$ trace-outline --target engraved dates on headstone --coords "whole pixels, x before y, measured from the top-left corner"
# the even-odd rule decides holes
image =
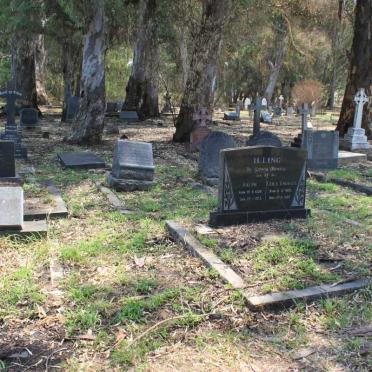
[[[262,147],[252,147],[221,151],[221,163],[219,183],[219,194],[218,211],[210,214],[210,224],[214,226],[225,226],[275,218],[304,218],[308,215],[309,211],[305,209],[306,179],[306,151],[288,148]]]

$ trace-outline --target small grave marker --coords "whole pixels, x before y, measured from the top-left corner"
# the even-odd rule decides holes
[[[79,109],[80,99],[78,96],[71,96],[68,100],[67,108],[66,121],[68,122],[72,122],[75,118],[77,114]]]
[[[87,151],[88,152],[76,152],[62,153],[57,155],[63,167],[67,168],[76,169],[90,169],[105,168],[105,161],[100,158],[91,152]]]
[[[36,109],[32,108],[25,108],[21,110],[20,111],[20,123],[21,127],[28,129],[35,129],[38,125],[39,121],[38,112]]]
[[[150,143],[129,141],[125,140],[118,140],[116,144],[114,152],[112,170],[107,179],[109,185],[119,191],[147,190],[155,185],[154,178],[154,166],[152,144]]]
[[[248,222],[279,218],[306,218],[309,213],[305,208],[306,180],[306,151],[297,149],[268,147],[253,147],[225,150],[221,151],[221,171],[219,181],[219,196],[218,211],[210,213],[210,225],[214,227],[248,223]]]

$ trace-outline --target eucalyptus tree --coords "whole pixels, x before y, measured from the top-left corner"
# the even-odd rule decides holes
[[[184,91],[180,109],[176,124],[176,131],[172,139],[177,142],[189,142],[190,134],[195,124],[194,116],[198,109],[202,107],[213,113],[213,103],[216,86],[218,59],[222,41],[225,24],[231,8],[231,0],[202,0],[202,11],[200,23],[197,31],[194,37],[194,44],[192,53],[190,57],[190,64],[186,86]]]
[[[353,98],[358,89],[365,88],[368,95],[372,96],[372,5],[372,0],[357,0],[356,4],[355,13],[354,38],[350,55],[350,65],[348,79],[339,120],[338,124],[336,129],[343,135],[347,132],[348,128],[353,125],[353,119],[355,108]],[[372,137],[372,109],[370,104],[365,106],[365,111],[363,117],[362,127],[365,128],[368,136]]]

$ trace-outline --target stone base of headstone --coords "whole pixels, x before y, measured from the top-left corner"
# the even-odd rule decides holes
[[[18,176],[14,177],[0,177],[0,186],[12,185],[22,185],[22,179]]]
[[[343,140],[340,140],[340,148],[347,150],[353,151],[356,150],[369,150],[370,148],[367,137],[365,134],[365,130],[362,128],[349,128],[347,133],[344,137]]]
[[[28,221],[30,222],[25,221],[23,224],[21,229],[17,230],[6,229],[0,230],[0,235],[6,236],[10,236],[31,237],[29,236],[38,237],[45,237],[47,234],[47,224],[46,220],[42,220],[40,221]]]
[[[156,182],[153,181],[141,180],[120,179],[116,178],[110,173],[107,177],[107,182],[109,186],[117,191],[122,191],[129,192],[138,190],[139,191],[146,191],[150,189],[154,186],[155,186]]]
[[[265,221],[275,219],[306,219],[310,214],[310,209],[294,209],[290,210],[278,210],[268,211],[246,212],[210,212],[209,225],[212,227],[221,227],[226,226],[248,224],[246,223]]]

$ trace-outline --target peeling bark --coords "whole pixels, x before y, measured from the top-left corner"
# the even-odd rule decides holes
[[[287,31],[282,33],[280,42],[276,47],[275,57],[274,62],[270,61],[268,62],[270,67],[270,75],[269,79],[268,84],[265,91],[264,96],[266,98],[268,105],[271,105],[272,101],[273,94],[282,68],[284,60],[288,45],[288,35]]]
[[[351,53],[351,62],[347,84],[344,97],[339,121],[336,129],[342,137],[347,132],[348,128],[353,125],[353,121],[355,108],[353,98],[359,88],[365,88],[367,95],[372,96],[372,0],[357,0],[353,43]],[[367,136],[371,139],[372,133],[372,111],[371,104],[365,105],[362,126],[366,131]]]
[[[203,0],[203,10],[202,19],[199,31],[195,38],[193,52],[191,58],[189,72],[185,90],[183,96],[179,115],[176,124],[176,131],[174,135],[173,140],[177,142],[188,142],[192,131],[196,124],[193,118],[196,111],[200,108],[206,108],[211,114],[213,111],[213,102],[216,85],[218,54],[220,50],[225,22],[230,9],[231,0]]]
[[[21,33],[15,35],[12,48],[12,77],[15,78],[16,84],[16,88],[22,92],[25,105],[36,108],[38,108],[37,102],[35,64],[35,39],[32,35],[28,35]]]
[[[88,31],[84,37],[84,43],[82,69],[80,87],[80,101],[79,110],[73,123],[72,133],[67,140],[70,143],[82,145],[93,145],[101,142],[104,125],[105,103],[105,24],[104,1],[95,2],[95,13],[90,22]]]
[[[158,81],[159,56],[158,29],[156,14],[158,4],[158,0],[140,0],[138,15],[137,35],[134,50],[133,62],[131,74],[126,89],[126,96],[124,106],[126,110],[132,110],[137,111],[140,119],[143,120],[147,118],[159,116]]]
[[[35,42],[35,73],[36,85],[37,103],[40,105],[48,105],[48,98],[45,87],[44,82],[45,84],[45,75],[46,55],[46,51],[44,43],[44,35],[40,34],[35,37],[36,41]]]
[[[180,57],[182,69],[182,85],[183,91],[186,87],[189,69],[189,60],[187,44],[186,32],[187,32],[185,27],[183,28],[178,30],[179,36],[179,45]]]

